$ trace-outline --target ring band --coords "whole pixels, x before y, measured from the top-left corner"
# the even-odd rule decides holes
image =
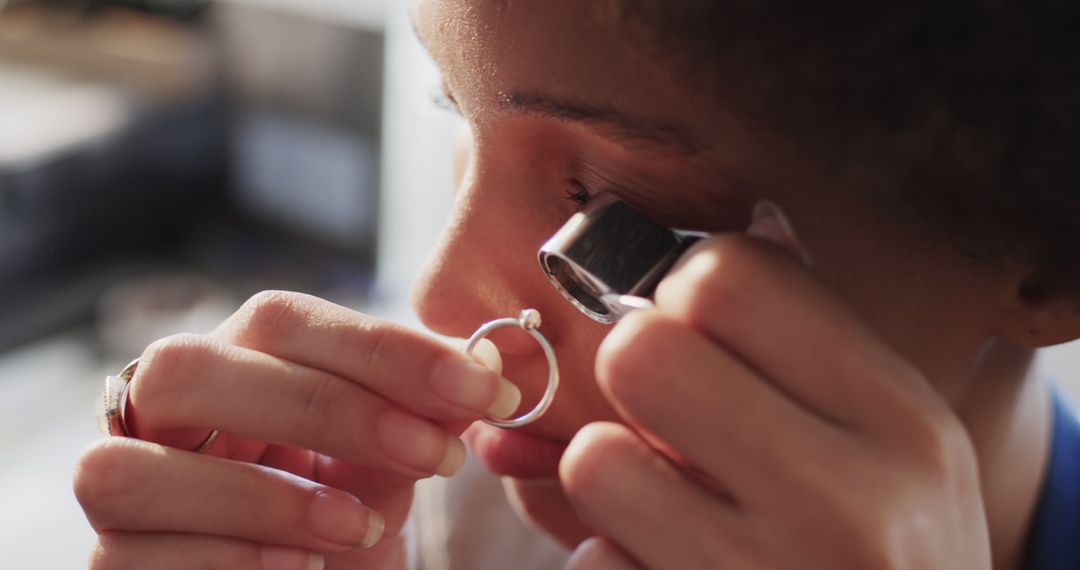
[[[124,368],[118,375],[106,377],[105,384],[102,395],[98,403],[99,408],[97,416],[99,431],[107,436],[118,437],[133,437],[126,424],[125,413],[128,401],[130,384],[140,359],[135,359]],[[191,450],[195,453],[205,453],[214,443],[218,439],[220,432],[214,428],[197,447]]]
[[[191,450],[194,453],[201,454],[206,452],[217,440],[220,434],[219,430],[213,429],[198,446]]]
[[[477,344],[494,330],[505,327],[518,327],[529,334],[540,344],[547,359],[549,370],[547,387],[541,399],[533,409],[516,418],[506,420],[494,418],[483,418],[485,422],[496,427],[509,428],[518,428],[529,424],[540,418],[548,409],[552,403],[559,384],[559,375],[556,357],[552,346],[545,336],[540,332],[541,316],[538,310],[532,309],[524,309],[518,318],[509,317],[488,322],[481,326],[469,339],[464,349],[465,354],[471,354]]]

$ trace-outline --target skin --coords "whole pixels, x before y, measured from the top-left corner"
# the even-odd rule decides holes
[[[1021,258],[979,270],[927,232],[879,219],[845,179],[728,105],[722,93],[702,91],[636,42],[612,4],[563,0],[540,3],[424,0],[413,3],[416,30],[443,73],[446,91],[469,126],[455,208],[443,239],[414,291],[416,307],[427,327],[446,336],[466,337],[482,322],[535,307],[559,356],[564,385],[547,416],[525,429],[533,448],[551,451],[506,483],[514,505],[540,528],[576,550],[570,567],[854,567],[899,568],[1017,568],[1047,454],[1047,402],[1044,387],[1027,379],[1033,349],[1080,336],[1078,310],[1066,299],[1025,300],[1020,287],[1039,267]],[[255,297],[210,335],[166,338],[144,352],[130,393],[131,426],[140,440],[112,437],[87,450],[76,476],[76,493],[101,537],[91,567],[134,568],[150,559],[177,567],[259,568],[281,546],[325,555],[327,567],[402,567],[401,529],[415,480],[457,467],[461,432],[499,398],[500,377],[423,335],[306,296],[270,293]],[[590,321],[560,297],[536,268],[535,251],[578,207],[565,197],[582,186],[590,192],[612,191],[669,226],[723,233],[700,244],[659,287],[656,310],[638,311],[611,328]],[[531,340],[509,333],[492,335],[502,359],[488,349],[480,360],[518,383],[526,405],[542,393],[547,364]],[[331,541],[311,513],[322,497],[343,492],[362,499],[330,527],[344,532]],[[479,423],[464,433],[479,457],[499,470],[505,434]],[[776,215],[751,220],[753,206],[764,198],[779,204],[795,232],[784,233]],[[470,406],[451,405],[434,387],[437,378],[475,394]],[[371,524],[369,508],[385,517],[385,533],[374,548],[358,548]],[[188,454],[213,426],[224,433],[207,455]],[[387,416],[423,418],[427,432],[406,433]],[[605,120],[633,116],[630,126],[653,126],[646,134]],[[390,448],[427,450],[405,463]]]

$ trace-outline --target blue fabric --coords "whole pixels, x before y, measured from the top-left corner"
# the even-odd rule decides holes
[[[1053,399],[1053,424],[1050,463],[1037,509],[1028,544],[1027,568],[1031,570],[1080,570],[1080,420],[1064,401],[1061,395],[1055,391]]]

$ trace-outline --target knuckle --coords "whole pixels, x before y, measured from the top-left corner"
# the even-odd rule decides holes
[[[304,323],[312,310],[312,296],[293,292],[272,290],[259,292],[247,300],[237,312],[237,333],[243,340],[256,346],[262,346],[284,331],[288,331]]]
[[[912,447],[918,454],[919,462],[932,473],[942,475],[957,473],[964,473],[975,464],[974,449],[967,431],[959,420],[950,411],[934,409],[924,414],[911,433],[915,439]]]
[[[683,314],[691,316],[708,312],[724,311],[725,322],[738,321],[741,310],[753,301],[753,297],[763,284],[761,256],[756,244],[744,236],[734,235],[722,235],[711,239],[697,251],[675,272],[661,283],[656,296],[661,303],[673,305]]]
[[[588,505],[603,498],[611,492],[611,474],[616,465],[624,462],[629,454],[633,453],[632,444],[628,439],[634,437],[625,433],[625,429],[612,424],[595,423],[584,426],[573,439],[567,449],[560,463],[560,479],[568,497],[576,503]]]
[[[923,525],[923,517],[913,512],[910,506],[901,504],[898,500],[886,505],[886,508],[876,509],[862,515],[852,531],[857,538],[855,560],[860,561],[859,567],[874,568],[892,568],[905,565],[901,561],[909,558],[913,548],[917,548],[920,543],[925,544],[927,539],[919,531]]]
[[[211,358],[219,354],[220,350],[211,338],[195,334],[183,333],[162,338],[149,345],[140,358],[136,375],[161,378],[178,372],[185,376],[205,370]]]
[[[739,239],[735,236],[727,236],[718,240],[712,252],[714,259],[711,264],[692,274],[690,293],[693,306],[705,310],[713,299],[727,311],[740,307],[747,301],[748,294],[756,292],[761,281],[758,255],[754,248],[744,239]]]
[[[394,357],[392,353],[395,347],[392,337],[391,328],[384,326],[379,326],[376,322],[365,319],[363,323],[363,335],[364,341],[362,345],[363,355],[363,362],[371,362],[392,361]]]
[[[224,349],[212,339],[205,336],[185,333],[167,337],[154,342],[145,350],[140,358],[135,381],[132,385],[132,397],[138,399],[141,406],[155,410],[153,414],[157,420],[167,422],[179,408],[177,397],[185,393],[177,388],[189,379],[201,377],[211,367],[214,360],[221,357]]]
[[[311,426],[314,431],[322,431],[318,428],[325,423],[327,418],[333,417],[333,409],[336,403],[342,400],[337,388],[338,384],[332,377],[324,375],[318,375],[309,382],[305,382],[300,394],[303,409],[302,417],[305,423]]]

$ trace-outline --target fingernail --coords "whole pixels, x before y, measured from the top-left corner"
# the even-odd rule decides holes
[[[501,355],[496,346],[491,340],[484,338],[477,343],[472,353],[473,358],[497,374],[502,374],[502,368]]]
[[[812,261],[805,248],[797,237],[789,220],[782,210],[773,202],[766,200],[761,200],[754,207],[751,225],[746,229],[747,234],[767,240],[787,250],[795,255],[808,267],[812,267]]]
[[[452,404],[495,417],[505,417],[515,411],[521,399],[521,394],[516,386],[481,364],[458,357],[443,359],[433,369],[431,378],[434,391]]]
[[[325,564],[324,556],[294,548],[268,545],[262,548],[261,559],[263,570],[322,570]]]
[[[496,400],[486,409],[486,416],[494,418],[506,418],[515,412],[521,401],[521,393],[517,386],[500,376]],[[488,339],[484,338],[479,341],[473,351],[473,356],[485,366],[501,376],[502,368],[501,355],[496,345]]]
[[[309,510],[308,525],[312,533],[326,541],[351,548],[359,545],[367,548],[374,544],[381,536],[385,524],[380,514],[365,506],[356,498],[343,492],[327,490],[321,490],[316,493]]]
[[[361,543],[361,547],[367,549],[377,544],[383,535],[385,528],[385,520],[382,515],[375,511],[371,511],[371,517],[369,521],[369,525],[363,541]]]
[[[499,377],[498,388],[496,399],[486,410],[486,415],[493,418],[506,418],[515,412],[520,404],[522,397],[521,393],[517,386],[505,378]]]
[[[465,458],[464,444],[457,438],[428,422],[405,412],[395,409],[385,411],[379,420],[377,428],[386,453],[392,458],[409,467],[425,472],[446,476],[452,475],[463,465]]]
[[[448,477],[456,473],[464,465],[466,457],[466,449],[463,442],[458,438],[447,433],[447,447],[443,459],[433,472],[441,476]]]

